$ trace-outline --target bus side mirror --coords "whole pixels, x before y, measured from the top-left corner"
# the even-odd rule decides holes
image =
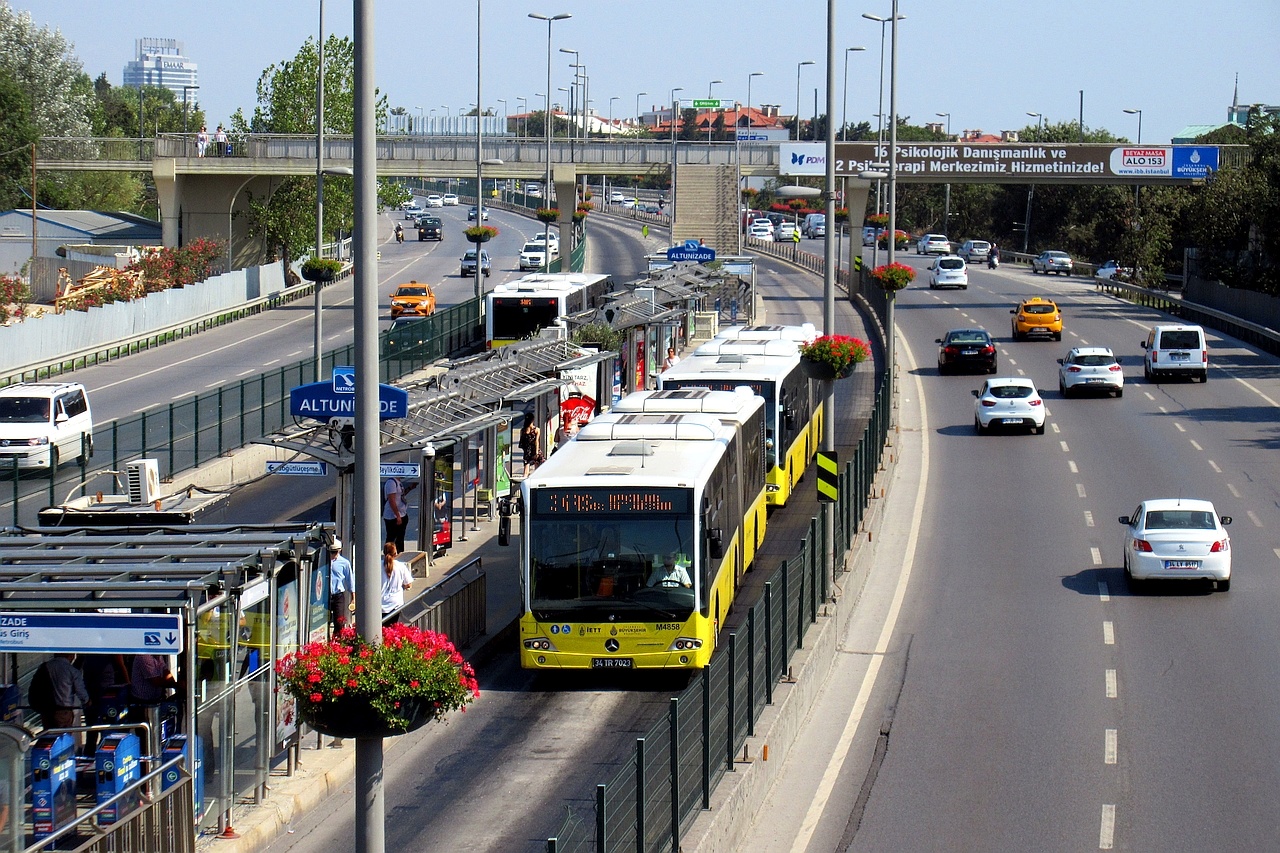
[[[708,528],[707,534],[710,556],[714,559],[719,559],[724,556],[723,537],[721,528]]]

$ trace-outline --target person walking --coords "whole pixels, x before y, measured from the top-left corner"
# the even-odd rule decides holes
[[[404,606],[404,592],[411,588],[413,580],[412,573],[405,563],[396,559],[400,553],[392,541],[384,544],[381,601],[381,610],[384,621],[393,613]]]
[[[416,482],[407,488],[403,487],[398,477],[389,477],[384,485],[384,503],[383,516],[386,532],[386,541],[395,543],[398,552],[404,551],[405,536],[408,520],[408,510],[404,497],[416,486]]]
[[[541,432],[534,419],[531,415],[527,420],[520,434],[519,445],[523,455],[523,476],[527,477],[543,461],[541,457]]]
[[[354,599],[355,585],[353,567],[349,560],[341,554],[342,541],[335,538],[328,545],[330,564],[330,592],[329,603],[333,634],[340,633],[351,621],[351,612]]]
[[[209,135],[207,131],[207,127],[202,125],[197,135],[197,156],[201,158],[205,157],[209,141]]]

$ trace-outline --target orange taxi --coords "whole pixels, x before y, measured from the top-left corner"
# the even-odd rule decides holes
[[[398,285],[391,295],[391,313],[393,318],[406,314],[410,315],[427,316],[433,313],[436,307],[436,299],[433,291],[427,284],[411,281],[410,283]]]
[[[1014,315],[1011,325],[1012,336],[1014,341],[1025,340],[1033,336],[1047,336],[1058,342],[1062,339],[1063,321],[1060,309],[1053,301],[1037,296],[1024,301],[1016,308],[1009,312]]]

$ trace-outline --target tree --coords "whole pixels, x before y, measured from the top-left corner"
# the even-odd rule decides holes
[[[256,87],[257,103],[249,119],[238,109],[232,119],[232,129],[241,133],[314,134],[316,127],[316,83],[319,66],[318,44],[309,37],[293,59],[274,64],[263,70]],[[265,260],[283,260],[287,267],[304,252],[315,249],[316,180],[312,177],[285,178],[273,192],[258,197],[246,191],[248,201],[247,218],[251,234],[260,239],[270,255]],[[351,39],[332,35],[325,42],[325,99],[324,122],[326,133],[352,135],[354,127],[354,45]],[[353,179],[330,175],[324,180],[324,233],[331,234],[354,219]],[[379,127],[384,127],[388,110],[385,94],[376,100],[375,119]]]
[[[30,207],[30,144],[36,141],[38,135],[31,112],[30,101],[22,87],[7,68],[0,68],[0,139],[5,150],[0,152],[0,208]]]

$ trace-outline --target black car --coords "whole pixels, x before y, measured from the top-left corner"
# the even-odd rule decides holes
[[[987,331],[980,329],[955,329],[947,332],[945,336],[935,340],[939,344],[938,369],[940,374],[966,368],[994,374],[997,369],[997,355],[993,340]]]
[[[443,239],[443,228],[441,219],[434,216],[422,216],[417,219],[416,224],[419,241],[431,240],[435,240],[439,241]]]
[[[381,349],[383,357],[423,358],[426,350],[428,328],[425,317],[402,317],[394,320],[389,328],[381,335],[382,345]]]

